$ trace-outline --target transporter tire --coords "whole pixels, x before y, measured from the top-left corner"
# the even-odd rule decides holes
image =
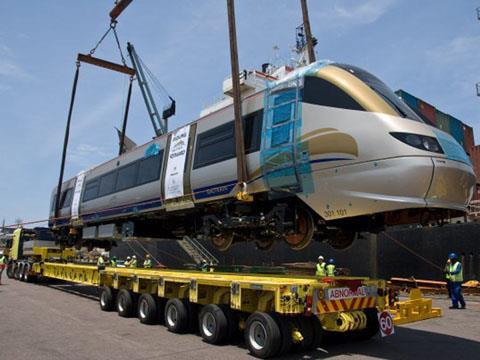
[[[304,316],[300,315],[295,317],[293,321],[295,325],[303,336],[303,340],[301,342],[294,344],[295,351],[304,352],[313,349],[314,337],[314,327],[312,321],[308,318]]]
[[[29,263],[25,263],[24,266],[22,274],[24,283],[25,282],[31,282],[32,278],[33,277],[29,274],[31,269],[31,265]]]
[[[377,315],[378,312],[376,308],[371,308],[363,310],[366,315],[367,319],[366,327],[363,329],[351,333],[354,335],[355,340],[367,340],[379,333],[380,328]]]
[[[6,274],[9,279],[13,279],[14,277],[14,269],[15,263],[11,262],[7,265],[6,272]]]
[[[138,301],[138,307],[137,309],[138,317],[141,323],[151,325],[157,323],[158,319],[158,309],[157,302],[154,296],[148,293],[146,293],[141,295]]]
[[[280,356],[287,353],[292,347],[293,343],[292,334],[293,326],[292,319],[274,312],[273,312],[269,314],[274,318],[277,323],[280,329],[282,340],[280,348],[276,356]]]
[[[100,290],[100,294],[99,298],[100,306],[102,311],[113,311],[115,308],[115,295],[113,289],[110,287],[102,287]]]
[[[228,334],[229,326],[228,322],[228,318],[226,314],[222,308],[218,305],[214,304],[210,304],[203,307],[199,315],[199,327],[200,333],[202,337],[207,343],[214,344],[220,344],[226,341]]]
[[[177,333],[185,333],[188,331],[190,323],[189,320],[189,315],[188,306],[185,301],[183,301],[177,298],[173,298],[168,300],[165,306],[165,310],[164,314],[165,320],[165,324],[167,328],[170,332]]]
[[[219,306],[225,314],[227,318],[228,326],[227,335],[225,341],[230,341],[237,337],[238,334],[239,336],[239,319],[236,313],[231,309],[229,305],[225,304],[220,304]]]
[[[255,312],[248,317],[247,319],[244,336],[247,347],[252,355],[261,358],[268,358],[277,355],[281,347],[282,337],[280,327],[271,314],[260,312]]]
[[[16,263],[15,269],[14,272],[14,278],[21,281],[23,269],[23,263]]]
[[[310,322],[311,321],[313,328],[314,335],[313,337],[312,348],[315,348],[320,347],[324,345],[324,336],[325,330],[324,332],[320,319],[315,315],[313,315],[309,317]]]
[[[116,301],[116,305],[118,313],[119,316],[128,318],[134,316],[135,312],[135,301],[133,293],[130,291],[125,289],[121,289],[118,294],[117,297]]]

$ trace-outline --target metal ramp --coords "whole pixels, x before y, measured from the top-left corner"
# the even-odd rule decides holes
[[[263,133],[262,146],[261,150],[262,170],[266,182],[271,189],[292,192],[303,192],[301,175],[304,167],[309,165],[308,160],[308,152],[302,151],[300,143],[301,115],[301,91],[303,78],[297,78],[268,87],[265,91]]]
[[[208,264],[215,265],[219,265],[219,260],[204,247],[200,242],[195,239],[185,235],[182,239],[176,240],[180,246],[192,259],[196,264],[200,264],[205,260]]]

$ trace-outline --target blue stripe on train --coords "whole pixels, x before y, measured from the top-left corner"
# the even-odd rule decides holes
[[[144,202],[129,204],[119,208],[110,209],[86,215],[82,215],[82,220],[86,221],[99,220],[104,217],[110,217],[116,215],[128,214],[132,212],[134,213],[148,209],[162,206],[162,201],[159,199],[152,199]],[[231,192],[237,182],[236,180],[220,183],[200,188],[194,189],[194,195],[195,199],[203,199],[227,194]],[[348,158],[328,158],[324,159],[311,160],[310,163],[315,163],[335,161],[346,160],[352,160]],[[56,225],[63,225],[69,223],[70,219],[56,220]],[[250,183],[264,177],[261,174],[260,176],[250,181]]]
[[[216,184],[209,186],[204,187],[195,189],[194,190],[195,199],[202,199],[216,196],[223,195],[230,193],[233,188],[237,182],[236,180],[232,180],[232,181]]]

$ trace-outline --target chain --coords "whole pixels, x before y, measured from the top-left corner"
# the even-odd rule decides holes
[[[112,27],[115,38],[117,45],[121,58],[122,62],[124,66],[127,66],[126,63],[121,47],[118,36],[117,32],[115,28],[115,26]],[[112,24],[116,24],[116,22],[112,22]]]
[[[98,47],[103,41],[110,31],[116,27],[111,25],[114,23],[112,21],[112,23],[108,29],[103,35],[94,47],[90,50],[89,54],[92,55],[94,54]]]

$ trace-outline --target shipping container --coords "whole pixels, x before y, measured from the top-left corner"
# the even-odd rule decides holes
[[[449,132],[457,141],[460,145],[464,146],[464,134],[463,123],[459,120],[452,116],[449,116]]]
[[[436,119],[436,127],[448,133],[450,133],[449,124],[449,116],[446,114],[440,111],[436,110],[436,115],[435,113]]]
[[[477,146],[472,147],[470,157],[477,180],[477,184],[478,183],[480,182],[480,145],[475,145]]]
[[[418,100],[418,107],[423,119],[426,123],[431,125],[436,126],[436,124],[435,107],[419,99]]]
[[[467,153],[470,154],[471,152],[472,147],[475,145],[474,139],[474,135],[473,128],[465,124],[463,124],[464,132],[464,148]]]
[[[418,112],[418,99],[412,95],[400,89],[395,92],[410,108],[416,112]]]

